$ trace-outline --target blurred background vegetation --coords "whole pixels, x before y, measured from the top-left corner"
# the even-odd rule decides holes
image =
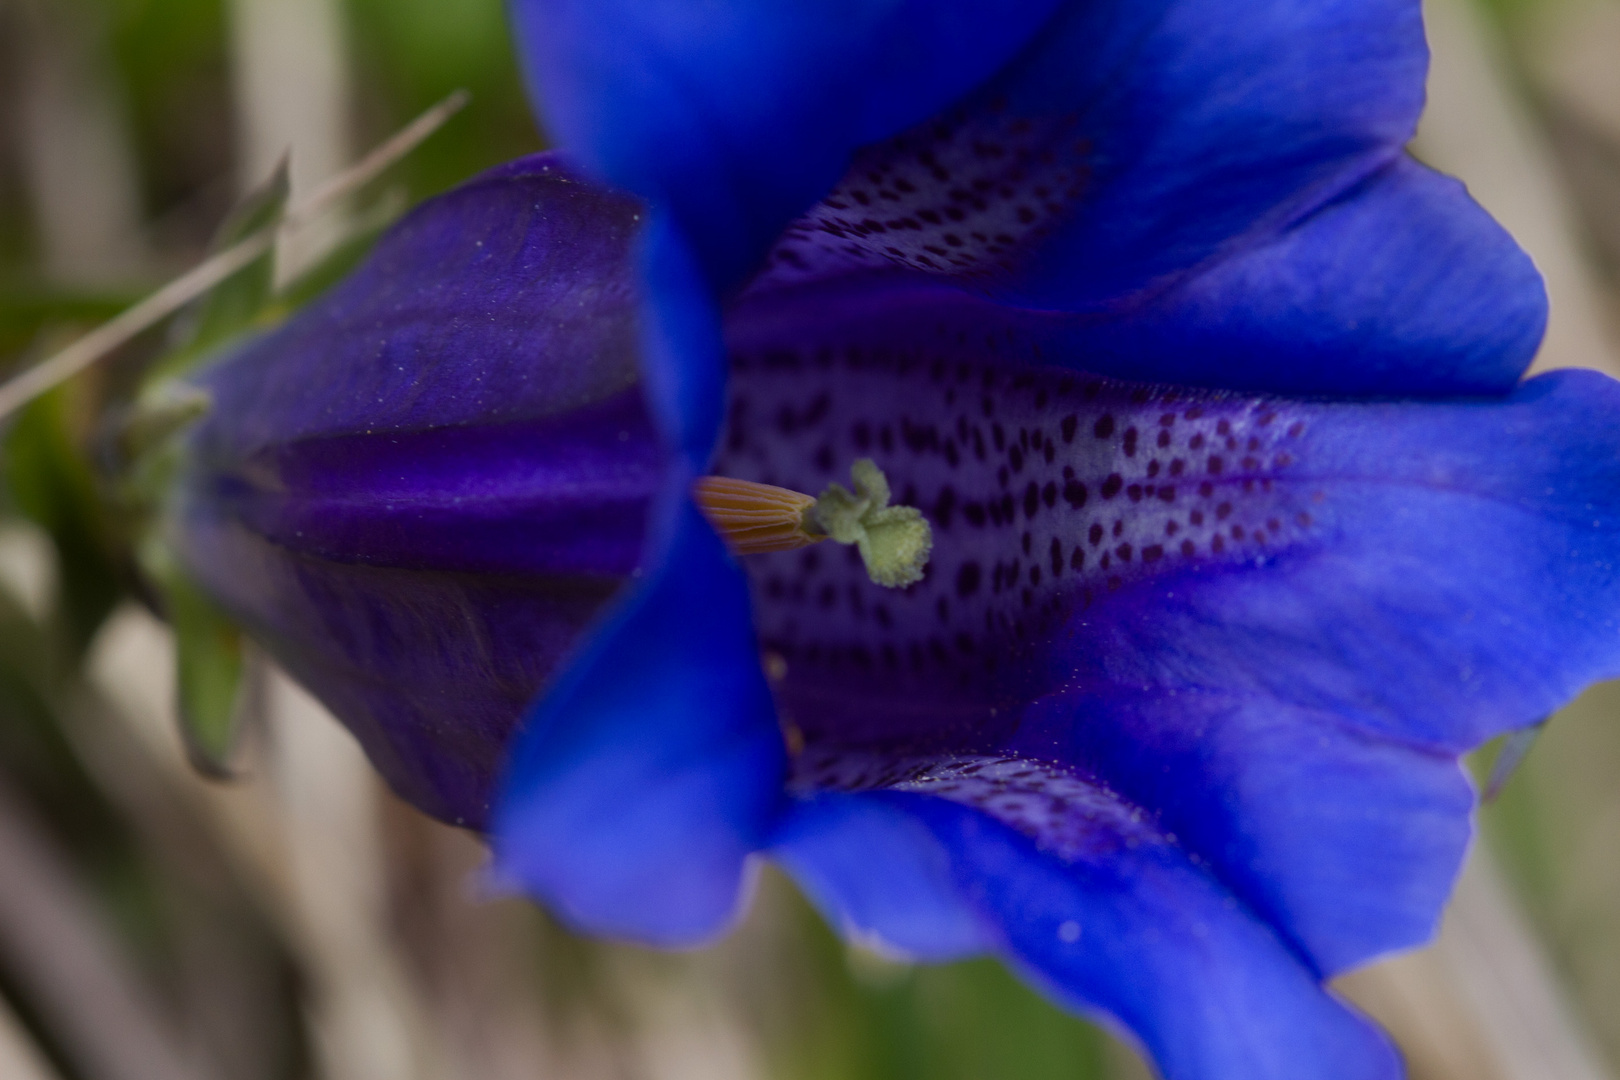
[[[993,962],[912,968],[843,945],[779,876],[766,872],[747,924],[711,950],[670,956],[575,939],[528,904],[479,896],[477,842],[418,816],[382,791],[350,739],[299,689],[250,656],[257,704],[230,783],[206,781],[189,768],[173,719],[174,643],[135,581],[130,530],[108,488],[102,415],[177,338],[161,325],[16,417],[0,439],[0,1078],[24,1080],[511,1080],[519,1078],[765,1080],[1124,1080],[1148,1075],[1133,1052],[1099,1029],[1055,1009]],[[295,198],[457,87],[472,91],[472,104],[358,202],[282,246],[283,271],[488,166],[542,146],[510,52],[500,0],[0,0],[0,375],[33,364],[201,259],[229,209],[290,150]],[[1620,1072],[1620,687],[1597,689],[1553,722],[1494,805],[1438,946],[1348,977],[1342,989],[1396,1032],[1419,1080],[1589,1080]],[[1620,0],[1431,0],[1432,104],[1414,152],[1462,178],[1534,255],[1547,276],[1555,313],[1541,365],[1593,365],[1620,374],[1614,337],[1620,245]]]

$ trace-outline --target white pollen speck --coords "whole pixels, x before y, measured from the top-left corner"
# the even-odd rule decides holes
[[[1081,929],[1079,923],[1073,920],[1067,920],[1058,927],[1058,937],[1063,943],[1072,944],[1078,941],[1081,935]]]

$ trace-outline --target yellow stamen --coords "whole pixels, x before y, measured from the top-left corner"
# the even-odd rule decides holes
[[[815,543],[826,538],[824,533],[812,533],[807,526],[806,512],[816,504],[814,498],[789,489],[727,477],[707,476],[697,480],[693,486],[694,499],[735,555],[749,555],[792,550]]]
[[[857,459],[852,468],[854,492],[832,483],[818,500],[789,489],[724,477],[702,477],[693,486],[694,499],[735,554],[746,555],[792,550],[827,539],[857,547],[871,579],[883,587],[902,588],[921,580],[932,549],[932,530],[923,515],[914,507],[890,506],[890,487],[884,473],[869,459]]]

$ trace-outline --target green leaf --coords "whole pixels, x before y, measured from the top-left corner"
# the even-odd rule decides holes
[[[14,365],[28,347],[36,343],[42,330],[54,324],[89,325],[109,320],[140,298],[134,294],[88,292],[62,288],[34,281],[8,280],[0,283],[0,359],[9,367]]]
[[[116,543],[117,528],[101,495],[94,472],[70,429],[69,412],[73,388],[70,384],[41,397],[18,414],[3,442],[3,466],[8,493],[19,511],[46,530],[54,543],[60,563],[61,598],[60,613],[70,657],[79,657],[123,593]]]
[[[233,621],[187,576],[168,552],[150,544],[142,557],[143,567],[162,592],[165,612],[175,636],[177,656],[177,717],[185,746],[195,769],[213,779],[231,779],[234,774],[230,762],[238,740],[247,699],[243,634]]]

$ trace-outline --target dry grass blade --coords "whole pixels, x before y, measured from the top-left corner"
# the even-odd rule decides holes
[[[0,864],[6,868],[0,879],[0,947],[11,975],[24,985],[80,1074],[91,1080],[204,1080],[209,1075],[188,1058],[175,1031],[153,1006],[153,996],[100,919],[93,900],[76,881],[70,867],[16,799],[0,787]]]
[[[319,214],[344,197],[375,179],[390,166],[407,155],[470,102],[470,94],[464,90],[457,90],[415,119],[348,169],[327,181],[287,213],[284,228],[295,228]]]
[[[297,229],[350,193],[364,186],[417,146],[466,104],[470,95],[458,90],[369,153],[351,168],[327,181],[306,199],[290,209],[281,224],[269,226],[205,261],[126,311],[40,363],[0,386],[0,420],[54,387],[81,372],[242,269],[269,250],[281,229]]]

